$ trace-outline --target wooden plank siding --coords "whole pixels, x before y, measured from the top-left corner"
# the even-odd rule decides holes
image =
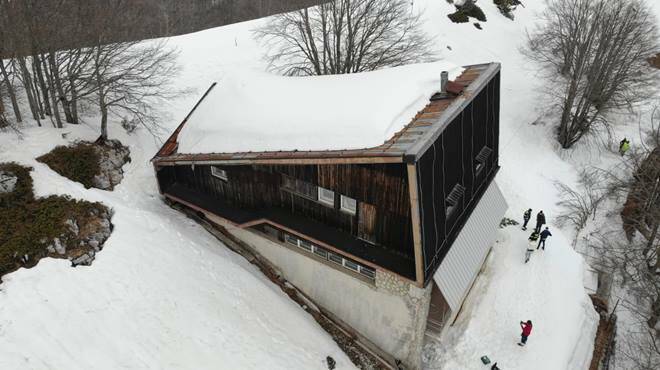
[[[166,192],[169,185],[176,183],[192,190],[212,196],[238,208],[255,210],[274,207],[291,213],[308,217],[324,224],[341,230],[363,240],[373,243],[375,248],[382,248],[410,257],[414,257],[409,192],[407,181],[407,170],[403,163],[392,164],[298,165],[266,165],[216,166],[226,171],[228,178],[228,182],[212,176],[210,165],[162,166],[158,171],[158,177],[161,188]],[[290,191],[282,187],[283,175],[334,191],[335,195],[335,204],[334,208]],[[360,234],[359,229],[360,214],[368,209],[374,218],[370,222],[372,237],[368,238]],[[340,210],[340,194],[357,200],[358,210],[355,215]]]

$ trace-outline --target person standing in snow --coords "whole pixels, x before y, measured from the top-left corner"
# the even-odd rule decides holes
[[[537,233],[541,231],[541,228],[546,222],[545,216],[542,210],[537,214],[536,221],[536,225],[535,230]]]
[[[528,338],[531,333],[532,329],[532,322],[531,320],[527,320],[527,322],[520,321],[520,325],[522,330],[520,343],[517,344],[524,347],[526,343]]]
[[[619,151],[620,155],[623,156],[624,156],[626,152],[630,149],[630,143],[627,138],[623,137],[625,138],[620,142]]]
[[[549,227],[547,227],[540,233],[540,237],[538,245],[536,249],[538,250],[540,246],[541,247],[543,251],[545,247],[545,242],[547,238],[547,237],[552,236],[551,232],[549,231]]]
[[[524,223],[522,227],[523,230],[527,230],[527,225],[531,217],[532,209],[530,208],[524,212],[523,219],[524,219]]]

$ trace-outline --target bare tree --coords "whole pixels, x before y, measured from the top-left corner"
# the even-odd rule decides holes
[[[405,0],[333,0],[326,4],[311,8],[275,16],[269,23],[255,31],[255,36],[270,48],[267,57],[272,69],[287,75],[319,75],[352,73],[375,70],[387,66],[396,66],[431,60],[433,56],[430,40],[421,29],[419,15],[412,12],[411,4]]]
[[[4,106],[3,99],[4,98],[1,90],[0,91],[0,129],[9,126],[9,123],[5,115],[5,110]]]
[[[539,63],[547,71],[548,91],[561,111],[561,116],[558,129],[558,140],[563,148],[569,148],[598,126],[610,128],[604,114],[609,111],[630,108],[635,104],[648,98],[656,91],[658,75],[647,60],[659,50],[657,22],[644,0],[621,1],[617,0],[549,0],[547,9],[542,15],[543,24],[529,34],[527,46],[522,50],[529,58]]]
[[[560,192],[560,200],[557,204],[563,209],[558,216],[557,221],[560,226],[569,225],[573,226],[578,233],[585,227],[590,217],[595,218],[601,203],[605,200],[609,193],[604,181],[606,178],[606,174],[595,168],[581,170],[579,177],[579,181],[580,189],[575,189],[563,183],[557,183],[556,186]]]
[[[657,369],[660,365],[660,155],[660,114],[653,112],[649,131],[640,134],[648,140],[625,156],[617,169],[601,170],[608,188],[608,195],[619,204],[626,202],[621,213],[625,234],[625,238],[616,224],[608,222],[592,234],[591,253],[591,264],[599,270],[612,272],[616,276],[624,309],[629,313],[624,334],[619,336],[618,351],[634,369]]]
[[[111,44],[93,47],[93,55],[91,63],[93,67],[93,71],[91,75],[92,83],[89,90],[85,91],[84,96],[92,93],[101,113],[101,139],[105,140],[108,136],[107,126],[110,113],[120,118],[128,117],[155,135],[159,129],[155,106],[184,93],[172,86],[171,80],[179,71],[176,61],[177,54],[176,50],[166,48],[165,42],[153,42],[148,44],[128,43]]]

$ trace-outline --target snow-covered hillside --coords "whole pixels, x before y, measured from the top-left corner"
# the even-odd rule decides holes
[[[158,196],[149,161],[156,147],[145,137],[137,138],[114,134],[131,147],[133,162],[125,167],[126,179],[112,192],[89,189],[60,176],[34,158],[67,141],[61,138],[59,130],[30,128],[24,131],[24,140],[17,140],[14,134],[0,134],[0,159],[32,166],[36,196],[67,194],[75,198],[102,202],[116,211],[112,220],[115,230],[92,266],[72,268],[67,260],[43,259],[35,268],[19,270],[4,277],[0,290],[0,369],[327,369],[326,356],[332,356],[342,370],[354,368],[350,361],[313,319],[244,259],[230,252],[198,225],[166,206]],[[94,139],[98,134],[97,129],[83,126],[65,128],[71,138]]]
[[[70,269],[68,261],[43,259],[35,269],[17,271],[5,277],[0,289],[0,369],[327,369],[325,358],[332,355],[339,369],[354,368],[350,361],[314,320],[241,258],[225,249],[199,226],[166,206],[159,197],[149,160],[158,147],[144,131],[127,137],[118,125],[112,125],[109,133],[131,147],[133,162],[125,167],[125,180],[112,192],[87,189],[60,176],[33,159],[60,144],[79,138],[92,139],[98,133],[93,120],[87,125],[65,128],[66,140],[53,128],[25,127],[22,140],[12,133],[0,133],[0,161],[13,161],[32,166],[36,195],[67,194],[80,199],[100,201],[114,209],[115,230],[92,266]],[[552,181],[575,184],[578,164],[590,158],[585,148],[566,160],[554,142],[550,123],[544,124],[537,87],[539,82],[533,66],[518,53],[526,30],[535,21],[534,14],[543,8],[543,1],[525,1],[525,8],[517,9],[515,22],[500,15],[490,0],[478,2],[488,18],[480,31],[471,24],[451,24],[445,16],[453,7],[443,0],[417,0],[413,6],[424,11],[427,29],[435,36],[441,57],[457,65],[496,61],[502,63],[501,170],[497,178],[510,206],[507,216],[520,220],[524,208],[546,211],[553,234],[545,252],[535,254],[529,264],[522,264],[527,234],[514,227],[504,229],[455,326],[449,330],[445,346],[427,348],[428,369],[483,369],[479,356],[488,355],[504,369],[583,369],[589,361],[597,317],[582,286],[583,261],[570,245],[570,234],[563,235],[553,224],[558,196]],[[176,37],[169,41],[181,51],[179,61],[183,69],[177,84],[183,88],[194,88],[197,92],[169,104],[163,125],[171,130],[182,120],[209,84],[233,73],[263,72],[266,68],[259,45],[252,39],[251,30],[265,21],[259,20]],[[527,347],[517,347],[519,321],[531,319],[535,325]]]

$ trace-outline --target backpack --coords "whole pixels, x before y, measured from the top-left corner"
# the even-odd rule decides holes
[[[529,241],[537,241],[539,237],[539,233],[535,231],[534,232],[533,231],[529,237]]]

